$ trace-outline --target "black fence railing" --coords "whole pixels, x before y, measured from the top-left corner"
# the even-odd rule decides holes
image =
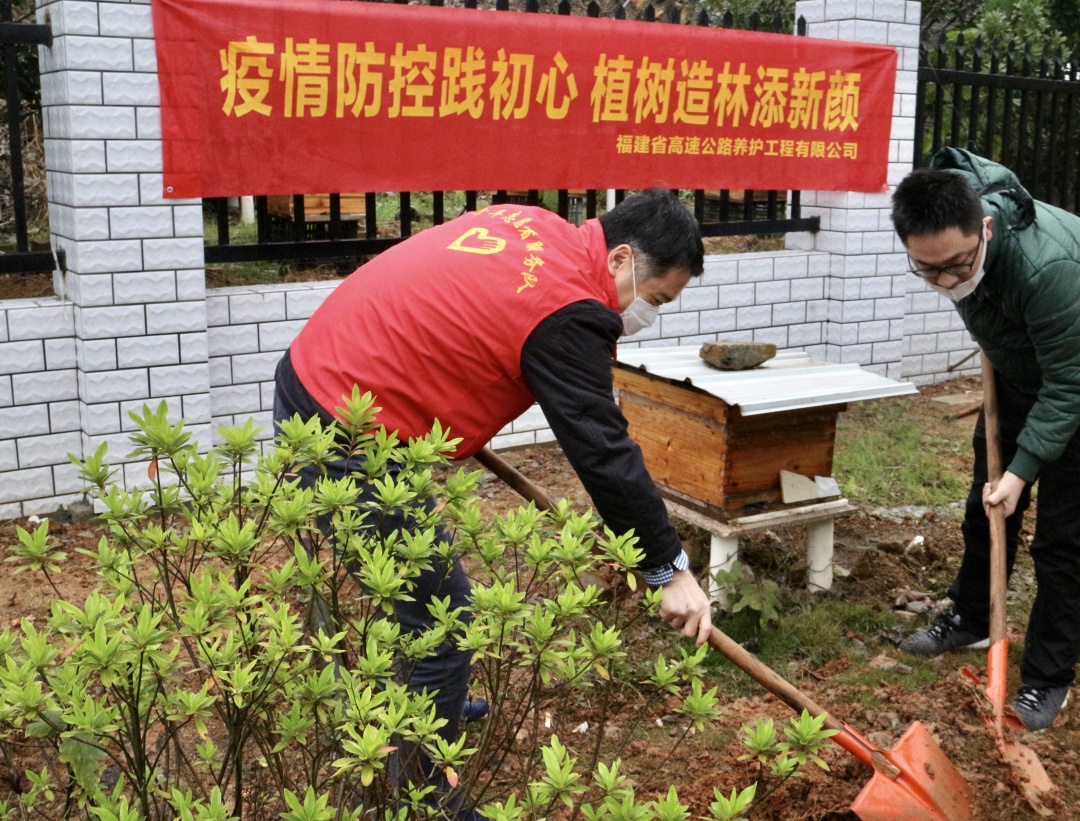
[[[922,138],[915,153],[915,166],[924,165],[935,150],[947,145],[964,148],[1010,167],[1034,197],[1080,215],[1080,142],[1075,133],[1080,124],[1080,53],[1045,55],[1035,60],[1028,49],[1019,52],[1013,43],[1006,50],[985,47],[981,39],[970,44],[961,33],[952,43],[943,36],[935,43],[922,44],[916,105],[916,134]]]
[[[14,235],[14,247],[0,252],[0,274],[47,273],[56,269],[58,262],[51,251],[33,251],[30,244],[26,197],[22,134],[23,107],[19,86],[18,50],[21,45],[52,45],[52,34],[50,26],[14,22],[12,0],[1,0],[0,5],[0,46],[2,50],[5,77],[4,92],[6,107],[6,124],[8,133],[9,185],[9,199]],[[62,250],[58,264],[63,267]]]
[[[427,224],[439,224],[465,210],[476,210],[480,199],[494,203],[511,202],[536,205],[542,202],[565,218],[576,222],[597,216],[602,198],[606,201],[608,191],[591,189],[549,192],[507,190],[422,193],[404,192],[394,195],[367,193],[254,197],[256,242],[236,242],[232,238],[229,203],[224,197],[206,201],[216,220],[216,244],[207,244],[205,250],[207,264],[270,261],[335,261],[341,273],[352,270],[359,258],[380,253]],[[773,234],[782,232],[819,230],[819,218],[801,216],[799,191],[693,190],[693,209],[705,237]],[[643,21],[710,26],[714,23],[703,9],[690,21],[683,20],[681,10],[673,5],[660,12],[651,4],[642,9]],[[749,30],[783,33],[783,20],[778,14],[767,27],[756,13],[749,20]],[[627,19],[624,5],[616,0],[609,16],[615,19]],[[584,9],[587,17],[601,17],[601,6],[594,0]],[[719,27],[734,29],[734,18],[730,11],[719,18]],[[540,13],[539,0],[526,0],[524,13]],[[564,0],[557,5],[557,15],[572,15],[572,5]],[[806,19],[797,20],[795,37],[807,35]],[[497,0],[496,10],[511,11],[508,0]],[[379,210],[392,214],[390,220],[379,220]],[[620,202],[627,192],[618,190],[613,197]],[[464,6],[476,8],[477,0],[465,0]],[[425,211],[421,215],[416,206],[422,197]],[[441,6],[443,0],[428,0],[430,5]]]

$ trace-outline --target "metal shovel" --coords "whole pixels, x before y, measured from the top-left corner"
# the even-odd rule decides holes
[[[853,729],[835,718],[806,695],[778,675],[736,642],[714,627],[709,638],[709,644],[797,712],[807,711],[814,716],[826,714],[824,727],[838,731],[833,740],[861,761],[874,769],[874,775],[852,804],[852,809],[862,821],[972,821],[971,788],[944,754],[929,732],[918,721],[912,724],[894,748],[886,751],[876,747]],[[551,509],[551,499],[539,488],[493,452],[486,448],[474,457],[525,498],[533,501],[545,509]]]
[[[990,714],[983,717],[993,728],[996,744],[1004,762],[1009,768],[1012,779],[1033,809],[1044,817],[1051,817],[1055,811],[1045,803],[1051,801],[1055,788],[1035,752],[1029,747],[1012,739],[1006,732],[1006,725],[1011,729],[1024,729],[1015,716],[1005,716],[1007,686],[1008,650],[1006,602],[1007,580],[1005,513],[1001,505],[990,507],[991,562],[989,647],[987,661],[987,681],[985,695],[990,704]],[[982,357],[982,382],[984,401],[984,420],[987,444],[987,465],[989,482],[996,484],[1003,474],[1000,455],[998,415],[993,367],[983,352]],[[962,674],[979,684],[978,675],[965,667]]]

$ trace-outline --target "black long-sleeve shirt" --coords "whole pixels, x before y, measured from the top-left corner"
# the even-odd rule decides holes
[[[683,549],[656,486],[647,472],[639,446],[627,434],[627,422],[613,397],[612,354],[623,329],[619,314],[597,301],[583,300],[564,307],[542,321],[528,337],[521,354],[521,370],[558,441],[605,523],[618,535],[633,527],[645,556],[642,570],[675,561]]]

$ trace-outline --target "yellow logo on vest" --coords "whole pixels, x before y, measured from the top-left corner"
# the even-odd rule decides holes
[[[503,250],[506,245],[506,240],[492,236],[486,228],[478,227],[471,229],[446,247],[450,250],[479,254],[494,254]]]

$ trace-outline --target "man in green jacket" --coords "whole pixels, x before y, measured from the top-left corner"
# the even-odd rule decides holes
[[[944,148],[931,159],[930,167],[912,172],[894,191],[892,219],[909,256],[911,271],[952,301],[969,331],[993,364],[998,402],[1003,477],[994,485],[988,484],[984,419],[980,416],[974,436],[974,475],[962,529],[966,547],[958,575],[948,593],[955,605],[927,628],[914,632],[899,647],[914,655],[933,656],[960,647],[987,647],[989,617],[989,506],[1002,505],[1005,511],[1008,570],[1012,571],[1024,512],[1029,505],[1031,486],[1040,481],[1035,530],[1030,548],[1038,587],[1030,618],[1021,668],[1022,685],[1013,707],[1029,731],[1048,728],[1067,701],[1080,651],[1080,426],[1080,217],[1032,199],[1010,170],[960,149]]]

